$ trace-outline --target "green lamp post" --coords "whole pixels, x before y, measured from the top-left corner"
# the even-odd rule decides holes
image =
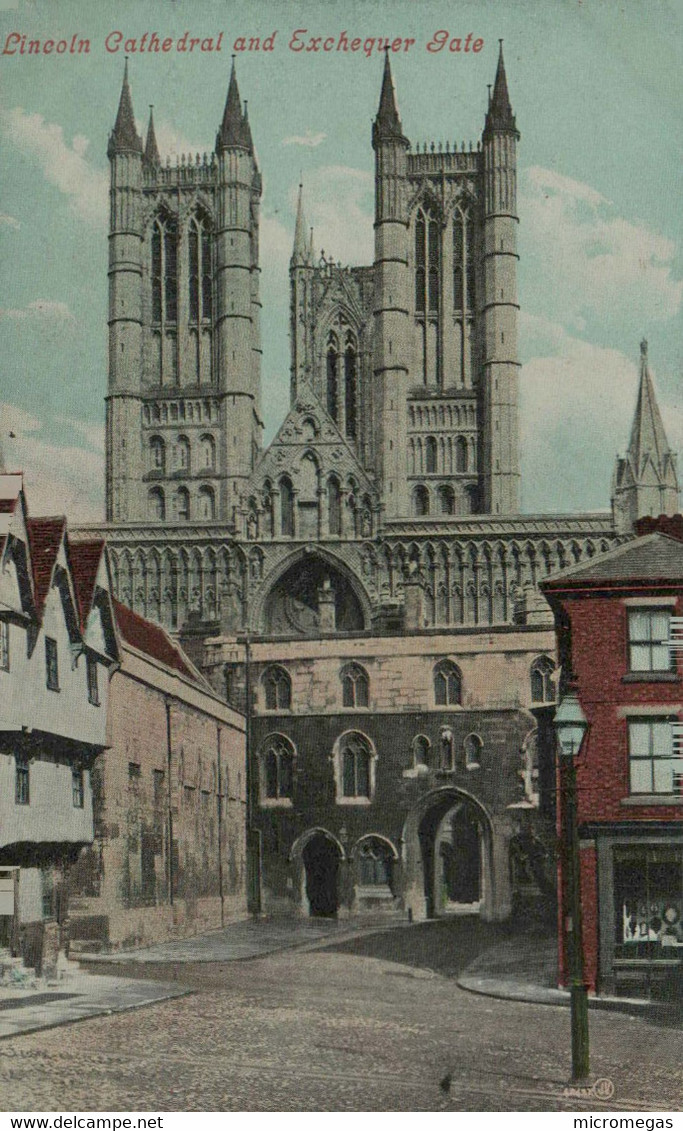
[[[589,1041],[587,989],[584,978],[584,965],[577,807],[576,760],[588,729],[588,723],[576,693],[570,689],[559,703],[554,720],[560,763],[563,853],[564,857],[563,886],[566,893],[563,910],[565,946],[569,961],[571,1008],[572,1075],[574,1081],[584,1081],[589,1075]]]

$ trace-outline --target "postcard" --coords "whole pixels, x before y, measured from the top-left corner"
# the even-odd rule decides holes
[[[437,0],[259,0],[89,5],[80,0],[1,0],[0,320],[0,1072],[7,1111],[52,1113],[45,1127],[88,1127],[84,1113],[129,1113],[129,1126],[164,1127],[225,1112],[580,1112],[631,1111],[649,1128],[673,1126],[681,1088],[679,1040],[683,994],[683,660],[683,521],[680,507],[682,246],[680,213],[683,15],[678,4],[563,0],[447,4]]]

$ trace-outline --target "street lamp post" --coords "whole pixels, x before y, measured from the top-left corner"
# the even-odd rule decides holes
[[[562,817],[562,834],[564,854],[563,887],[567,894],[563,908],[565,948],[569,958],[572,1056],[572,1076],[575,1081],[585,1080],[589,1073],[589,1038],[587,988],[584,978],[584,963],[578,831],[576,769],[576,760],[589,726],[576,694],[570,690],[559,703],[554,722],[560,756]]]

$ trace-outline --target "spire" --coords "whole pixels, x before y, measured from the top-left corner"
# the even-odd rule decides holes
[[[295,230],[293,252],[291,261],[294,266],[302,266],[307,264],[309,259],[307,243],[307,228],[303,206],[303,187],[300,182],[299,186]]]
[[[112,157],[113,153],[127,151],[142,152],[142,141],[136,130],[132,101],[128,77],[128,61],[126,57],[122,87],[115,125],[109,140],[108,155]]]
[[[657,468],[662,468],[671,452],[667,439],[658,405],[648,364],[648,342],[643,340],[640,346],[640,377],[637,404],[631,434],[628,452],[636,473],[642,469],[644,460],[649,457]]]
[[[388,50],[386,49],[381,92],[379,106],[373,129],[373,141],[389,138],[403,139],[402,126],[398,111],[389,58]]]
[[[216,147],[220,149],[237,146],[244,148],[249,148],[246,138],[246,134],[251,137],[247,121],[246,130],[236,76],[235,59],[233,55],[229,86],[221,126],[218,133]]]
[[[150,115],[144,153],[144,160],[151,165],[160,165],[160,158],[155,133],[153,115],[153,106],[150,104]]]
[[[493,91],[489,103],[486,119],[486,132],[496,131],[501,132],[513,132],[517,134],[515,117],[512,111],[508,90],[503,53],[503,42],[502,38],[499,42],[499,55]]]

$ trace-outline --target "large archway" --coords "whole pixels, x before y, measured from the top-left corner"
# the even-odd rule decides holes
[[[335,917],[339,908],[339,869],[341,854],[337,842],[323,831],[316,831],[307,841],[301,853],[304,869],[305,893],[310,917]]]
[[[269,635],[293,635],[312,637],[329,632],[346,632],[363,631],[370,623],[370,603],[360,584],[341,563],[336,562],[331,556],[315,551],[294,555],[264,589],[265,596],[254,609],[254,628]]]
[[[450,786],[431,791],[422,798],[408,816],[403,830],[404,892],[405,905],[417,920],[468,911],[481,914],[484,919],[502,918],[509,913],[509,885],[494,867],[495,848],[501,849],[490,816],[476,798],[462,790]]]

